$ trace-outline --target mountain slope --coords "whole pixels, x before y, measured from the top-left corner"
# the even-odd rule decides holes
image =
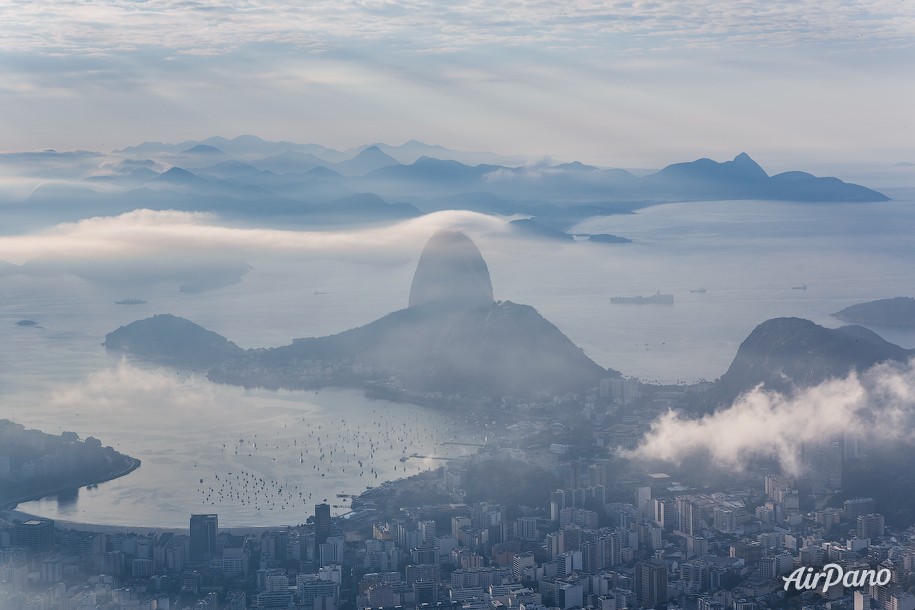
[[[311,381],[299,374],[310,362],[353,362],[376,371],[379,379],[394,375],[404,387],[420,391],[482,395],[531,397],[543,393],[552,395],[594,387],[608,372],[591,360],[564,335],[531,307],[506,301],[468,309],[456,309],[435,304],[427,304],[396,311],[367,325],[332,336],[297,340],[289,346],[249,353],[242,358],[226,360],[209,372],[213,381],[256,387],[309,387]]]
[[[908,297],[894,297],[896,298],[883,299],[852,305],[832,315],[841,320],[855,323],[907,327],[915,327],[915,299]]]
[[[859,326],[848,326],[835,329],[829,329],[800,318],[776,318],[758,325],[742,343],[730,367],[717,383],[716,396],[721,403],[729,403],[739,395],[761,384],[767,389],[782,392],[789,392],[796,387],[807,387],[816,385],[831,378],[847,376],[851,371],[862,371],[884,361],[905,361],[914,353],[888,342],[869,330]]]
[[[360,176],[385,167],[400,165],[398,161],[392,157],[386,154],[378,146],[371,146],[364,149],[351,159],[334,164],[334,169],[343,175]]]
[[[110,351],[130,353],[150,360],[184,367],[201,368],[208,368],[219,362],[242,355],[243,350],[223,337],[185,319],[168,314],[161,314],[123,326],[106,335],[104,346]]]
[[[692,162],[672,164],[656,173],[643,177],[636,190],[644,196],[696,199],[753,199],[822,202],[877,202],[889,200],[885,195],[862,186],[846,183],[836,178],[819,178],[803,172],[787,172],[770,177],[748,154],[742,152],[732,160],[720,163],[704,158]]]
[[[530,306],[494,301],[489,273],[484,258],[464,233],[445,231],[433,234],[420,257],[411,290],[409,306],[366,325],[331,336],[295,340],[291,345],[270,349],[244,351],[219,336],[175,316],[158,316],[123,327],[106,336],[106,348],[171,363],[212,366],[208,376],[215,381],[251,387],[302,388],[330,384],[352,384],[394,380],[398,387],[425,392],[459,393],[472,395],[532,397],[584,391],[594,387],[609,373],[590,359],[559,330]]]

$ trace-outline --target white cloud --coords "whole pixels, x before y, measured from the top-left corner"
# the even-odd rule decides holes
[[[192,260],[196,257],[208,259],[227,253],[233,257],[290,255],[301,261],[303,257],[333,258],[371,262],[402,261],[412,257],[433,232],[440,229],[451,228],[479,232],[503,231],[506,223],[500,219],[472,212],[458,211],[441,212],[389,225],[364,229],[333,231],[302,231],[224,226],[214,215],[179,211],[155,211],[143,209],[112,217],[99,217],[58,225],[36,233],[0,237],[0,259],[18,264],[31,260],[71,261],[88,260],[114,264],[125,259],[147,260],[155,256]]]
[[[51,408],[75,408],[103,413],[129,405],[136,409],[147,411],[158,409],[163,405],[173,406],[176,413],[185,411],[193,413],[200,409],[216,408],[232,394],[219,386],[194,377],[183,379],[176,377],[173,371],[155,368],[139,368],[122,359],[116,366],[91,373],[82,382],[59,386],[53,389],[46,400]]]
[[[915,430],[915,359],[907,364],[879,364],[861,375],[851,374],[847,378],[831,380],[788,396],[758,388],[740,397],[732,406],[698,419],[688,419],[671,411],[656,420],[639,446],[625,455],[630,457],[679,463],[689,455],[706,454],[717,467],[742,469],[753,459],[764,458],[776,460],[786,473],[797,474],[801,473],[801,450],[804,443],[824,441],[852,431],[868,441],[883,444],[914,440]]]

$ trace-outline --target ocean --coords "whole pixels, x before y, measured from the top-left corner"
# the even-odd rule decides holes
[[[161,285],[128,292],[73,277],[7,275],[0,278],[1,416],[52,433],[68,430],[95,437],[143,461],[142,467],[128,476],[66,498],[51,498],[21,505],[21,510],[73,522],[182,527],[193,512],[216,512],[227,526],[280,525],[302,523],[320,500],[337,505],[336,513],[347,511],[338,496],[443,464],[444,459],[401,458],[413,454],[446,458],[465,454],[473,448],[449,442],[475,440],[458,415],[418,406],[373,401],[350,389],[313,392],[252,391],[210,384],[203,376],[144,365],[104,353],[104,334],[131,321],[162,312],[184,316],[246,347],[282,346],[294,337],[325,335],[363,324],[405,305],[421,245],[410,256],[373,260],[310,257],[302,261],[264,257],[249,260],[253,268],[237,285],[192,295]],[[686,202],[654,206],[635,213],[589,219],[569,232],[610,233],[633,239],[631,244],[533,242],[484,232],[471,234],[489,265],[496,298],[532,305],[599,364],[648,381],[672,383],[714,379],[725,372],[739,345],[757,324],[774,317],[799,316],[833,328],[843,324],[830,315],[848,305],[879,298],[915,295],[915,193],[902,191],[893,202],[866,204],[804,204],[758,201]],[[650,295],[657,292],[674,294],[674,305],[611,305],[612,296]],[[915,348],[915,329],[872,328],[885,338],[907,348]],[[115,305],[113,301],[132,296],[147,300],[145,305]],[[16,326],[19,319],[35,319],[37,327]]]

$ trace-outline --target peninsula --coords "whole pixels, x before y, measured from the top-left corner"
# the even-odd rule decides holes
[[[109,446],[103,447],[101,441],[91,436],[82,441],[74,432],[64,432],[57,436],[30,429],[7,420],[0,420],[0,506],[0,510],[8,510],[23,502],[39,499],[54,494],[71,493],[78,488],[115,479],[128,474],[140,466],[139,460],[118,452]]]

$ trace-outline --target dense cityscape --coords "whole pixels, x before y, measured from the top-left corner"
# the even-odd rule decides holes
[[[220,528],[218,513],[189,514],[189,529],[181,531],[65,525],[9,510],[0,524],[0,606],[7,610],[144,610],[193,609],[349,610],[373,608],[448,608],[467,610],[592,608],[606,610],[664,607],[705,610],[775,608],[915,609],[915,597],[908,591],[915,566],[915,541],[910,523],[888,524],[874,498],[843,495],[843,468],[863,456],[854,432],[804,448],[805,474],[799,479],[761,470],[710,477],[696,465],[683,465],[674,475],[624,464],[619,451],[633,448],[656,414],[681,406],[708,387],[660,388],[612,377],[584,396],[570,395],[500,411],[488,429],[492,436],[477,454],[403,480],[387,482],[354,498],[350,511],[333,518],[327,502],[302,511],[302,524],[281,528]],[[783,579],[799,567],[819,568],[834,563],[846,569],[889,569],[891,581],[882,585],[799,592],[786,586]],[[19,483],[42,475],[32,462],[13,461],[0,456],[0,481]],[[12,426],[13,432],[36,439],[55,438]],[[559,409],[574,415],[555,422],[549,415]]]

